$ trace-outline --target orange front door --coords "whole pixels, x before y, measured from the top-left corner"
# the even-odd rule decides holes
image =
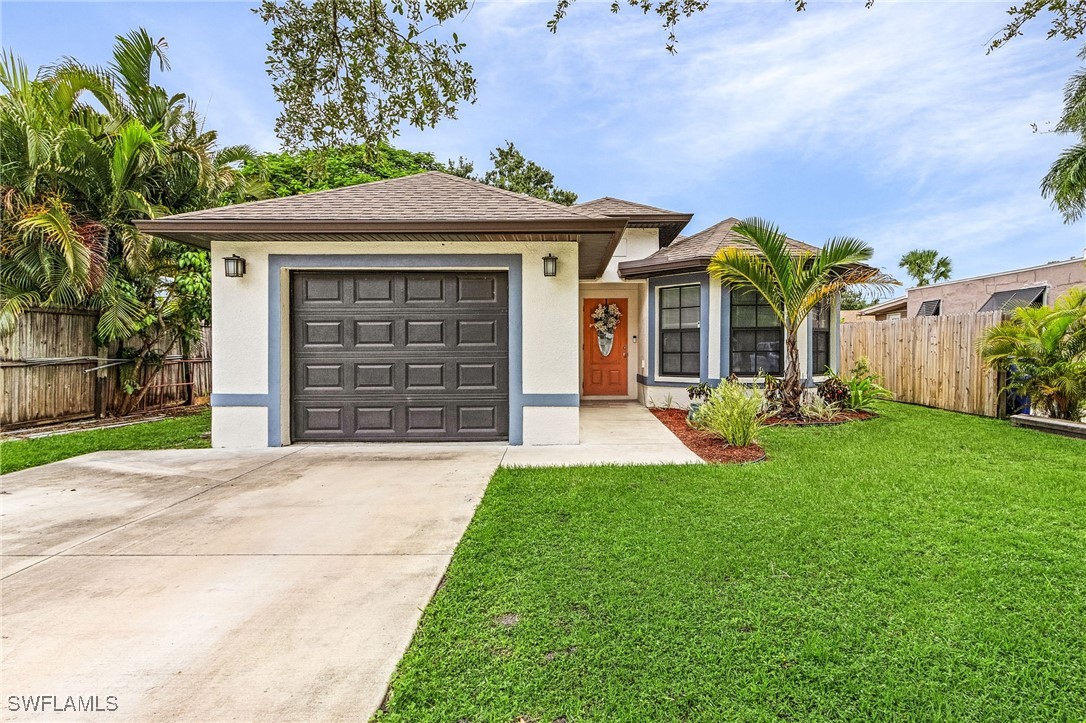
[[[585,299],[583,312],[584,316],[584,369],[583,392],[584,396],[626,396],[628,392],[628,337],[627,333],[628,307],[627,298],[607,299]],[[601,305],[614,304],[618,306],[621,316],[611,338],[602,338],[594,325],[593,312]]]

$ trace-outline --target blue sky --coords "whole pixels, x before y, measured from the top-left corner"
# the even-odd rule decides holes
[[[876,247],[876,263],[903,277],[895,262],[905,250],[931,246],[952,257],[956,278],[1082,255],[1085,224],[1066,226],[1038,192],[1038,181],[1068,139],[1031,130],[1058,118],[1063,83],[1078,66],[1073,44],[1044,40],[1041,25],[992,55],[985,53],[987,40],[1003,26],[1008,2],[887,2],[811,0],[809,11],[795,14],[789,2],[719,2],[679,27],[679,54],[668,56],[657,20],[626,10],[613,17],[606,2],[579,0],[555,36],[545,30],[553,1],[477,0],[470,14],[455,24],[479,79],[478,102],[432,130],[405,129],[396,145],[435,152],[440,160],[465,155],[485,170],[489,150],[508,140],[555,173],[559,184],[580,193],[581,200],[610,195],[696,214],[687,232],[699,230],[729,216],[764,216],[780,224],[791,236],[817,244],[834,235],[856,235]],[[264,70],[267,31],[246,2],[3,2],[0,6],[2,44],[36,67],[68,54],[93,63],[107,60],[113,36],[141,25],[169,41],[173,70],[161,82],[196,99],[225,143],[246,143],[273,151],[277,106]]]

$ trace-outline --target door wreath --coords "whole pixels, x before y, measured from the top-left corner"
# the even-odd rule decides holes
[[[605,357],[612,352],[614,338],[614,332],[618,325],[622,315],[618,305],[605,302],[597,306],[592,313],[592,324],[597,333],[597,340],[601,354]]]

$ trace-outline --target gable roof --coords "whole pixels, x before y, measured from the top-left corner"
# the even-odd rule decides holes
[[[494,221],[581,220],[603,216],[572,207],[514,192],[438,171],[429,172],[343,187],[183,213],[167,217],[170,223],[193,221],[298,221],[305,220],[362,222],[367,221]]]
[[[585,212],[603,216],[628,219],[628,226],[636,228],[658,228],[660,232],[660,241],[662,246],[670,245],[692,218],[693,214],[681,213],[643,204],[612,197],[603,197],[575,205],[574,208]]]
[[[674,272],[704,270],[717,251],[726,247],[753,249],[747,240],[732,229],[739,223],[738,219],[731,217],[695,234],[677,240],[644,259],[619,263],[619,273],[622,278],[642,278],[666,272]],[[794,253],[816,253],[819,248],[790,238],[786,240]]]
[[[574,208],[610,216],[625,216],[630,217],[640,215],[672,215],[683,216],[688,215],[648,205],[607,196],[578,204]]]
[[[575,241],[580,245],[581,277],[594,278],[601,275],[626,225],[625,220],[554,203],[437,171],[328,190],[220,207],[135,222],[142,232],[206,248],[212,240],[281,241],[359,241],[418,240],[419,234],[446,240],[484,240],[499,241],[532,240]]]

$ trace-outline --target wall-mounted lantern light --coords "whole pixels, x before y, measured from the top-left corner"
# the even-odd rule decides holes
[[[246,266],[246,260],[235,254],[228,257],[224,257],[225,267],[225,276],[231,278],[239,278],[245,276]]]
[[[543,262],[543,271],[545,277],[555,277],[557,273],[557,266],[558,258],[552,254],[549,254],[542,258]]]

